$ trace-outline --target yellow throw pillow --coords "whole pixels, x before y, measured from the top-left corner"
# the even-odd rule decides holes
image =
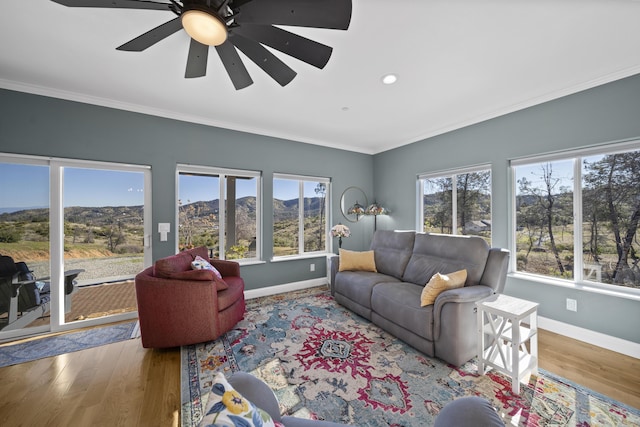
[[[339,252],[340,259],[339,266],[339,271],[364,271],[377,272],[375,264],[374,252],[373,250],[361,252],[340,249]]]
[[[464,286],[467,276],[467,269],[462,270],[444,275],[439,273],[434,274],[423,290],[421,296],[421,305],[422,307],[433,304],[440,293],[450,289],[456,289]]]

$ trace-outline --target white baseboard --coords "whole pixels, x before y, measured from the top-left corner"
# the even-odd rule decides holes
[[[255,289],[245,291],[245,299],[251,299],[283,293],[295,291],[329,284],[326,277],[321,278],[313,279],[304,281],[294,282],[291,283]]]
[[[543,329],[578,340],[600,347],[632,357],[640,359],[640,344],[583,328],[568,324],[544,317],[538,316],[538,325],[540,329]]]

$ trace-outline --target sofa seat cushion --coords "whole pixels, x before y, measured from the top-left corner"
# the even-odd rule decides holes
[[[373,287],[380,282],[400,282],[396,278],[378,273],[359,271],[344,271],[337,274],[335,280],[335,292],[340,294],[353,301],[367,308],[371,309],[371,295]]]
[[[234,276],[228,276],[230,277],[225,277],[224,282],[227,284],[228,288],[223,290],[220,290],[217,295],[218,297],[218,311],[222,311],[231,306],[240,299],[243,299],[244,286],[244,282],[242,278]]]
[[[420,299],[423,287],[411,283],[403,282],[397,282],[393,283],[378,283],[373,289],[371,301],[371,309],[382,317],[428,340],[433,341],[433,305],[422,307]]]

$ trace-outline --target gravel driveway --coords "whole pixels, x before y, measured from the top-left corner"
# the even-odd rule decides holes
[[[79,259],[73,259],[65,260],[65,271],[77,269],[84,269],[85,271],[78,276],[78,284],[83,285],[99,282],[121,280],[128,278],[132,278],[139,272],[143,270],[143,258],[141,254],[140,256],[127,256],[103,258]],[[48,276],[48,262],[32,262],[28,265],[38,277]]]

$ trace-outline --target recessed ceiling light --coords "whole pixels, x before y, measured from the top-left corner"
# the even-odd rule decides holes
[[[393,74],[387,74],[382,77],[382,82],[385,84],[389,85],[395,83],[397,80],[397,75]]]
[[[345,106],[340,109],[343,111],[349,111],[350,108],[346,106]]]

